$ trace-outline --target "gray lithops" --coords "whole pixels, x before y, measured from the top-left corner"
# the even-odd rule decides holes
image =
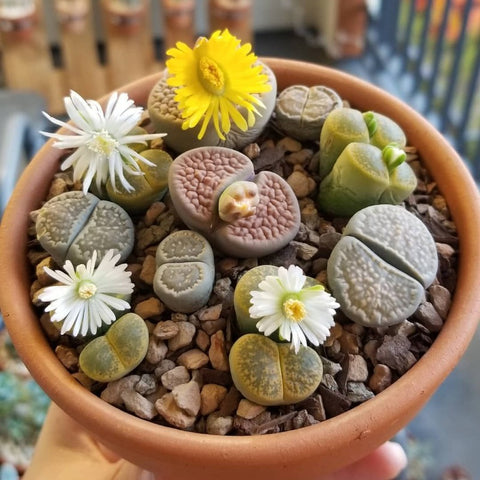
[[[132,221],[128,214],[118,205],[108,201],[104,201],[89,193],[85,195],[79,191],[71,191],[59,195],[46,202],[38,212],[36,223],[36,232],[38,241],[52,257],[58,265],[62,265],[66,260],[70,260],[74,265],[85,264],[91,257],[94,250],[98,251],[97,262],[98,264],[107,251],[112,249],[121,255],[120,261],[125,261],[133,249],[134,241],[134,229]]]
[[[321,128],[327,116],[332,110],[342,107],[343,103],[341,97],[333,90],[327,87],[318,85],[309,87],[302,85],[293,85],[283,90],[278,96],[275,108],[275,120],[276,124],[282,131],[296,139],[303,141],[308,140],[315,141],[319,140]]]
[[[168,308],[176,312],[187,313],[194,312],[206,304],[210,296],[215,278],[214,259],[213,252],[207,240],[195,231],[183,230],[172,233],[161,242],[157,248],[156,257],[157,269],[154,278],[153,287],[156,294]]]
[[[423,223],[402,207],[390,205],[375,205],[361,210],[351,218],[344,230],[343,236],[332,251],[327,267],[328,281],[333,294],[340,304],[343,311],[351,320],[369,327],[387,326],[399,323],[414,313],[424,297],[424,289],[433,282],[438,268],[438,259],[434,240]]]
[[[249,158],[238,151],[221,147],[202,147],[183,153],[176,158],[169,171],[169,190],[171,199],[178,214],[187,226],[204,234],[213,245],[227,254],[239,257],[261,257],[277,251],[294,238],[298,231],[300,223],[300,212],[298,202],[292,189],[284,179],[273,172],[265,171],[255,175],[253,165]],[[247,180],[256,184],[259,199],[255,207],[255,212],[229,222],[222,221],[218,213],[220,195],[232,184],[242,180]]]
[[[166,69],[164,74],[153,88],[149,96],[147,106],[151,120],[157,131],[168,133],[163,141],[171,148],[179,153],[202,146],[222,146],[240,150],[258,137],[268,122],[275,106],[277,87],[275,75],[267,65],[263,64],[263,72],[269,76],[270,91],[257,95],[267,108],[256,107],[261,115],[255,115],[256,119],[255,124],[244,132],[233,123],[224,141],[219,138],[212,123],[207,128],[205,134],[201,140],[197,138],[200,128],[200,124],[193,128],[185,130],[182,129],[183,118],[175,100],[175,88],[167,85],[168,72]],[[246,110],[241,106],[238,111],[246,118]]]

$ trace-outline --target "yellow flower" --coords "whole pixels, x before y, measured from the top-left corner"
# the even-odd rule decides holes
[[[228,30],[214,32],[209,39],[203,37],[199,39],[193,49],[181,42],[176,43],[176,48],[169,49],[166,54],[173,57],[167,60],[166,65],[169,72],[168,85],[178,87],[175,98],[184,119],[182,129],[194,128],[201,120],[202,122],[198,138],[202,138],[211,119],[218,135],[223,141],[231,126],[231,119],[243,132],[254,125],[255,121],[254,113],[259,114],[254,105],[266,108],[262,101],[255,95],[269,91],[272,87],[268,83],[268,76],[262,73],[262,65],[255,65],[257,58],[252,52],[250,43],[240,46],[240,40],[230,34]],[[247,121],[239,111],[237,107],[244,107],[247,112]]]

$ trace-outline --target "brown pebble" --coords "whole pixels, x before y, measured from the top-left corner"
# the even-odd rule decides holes
[[[401,335],[392,336],[386,335],[384,338],[383,343],[378,347],[376,357],[378,362],[386,365],[400,374],[404,374],[416,362],[416,358],[410,350],[411,342],[405,337]]]
[[[226,435],[232,430],[234,421],[232,416],[224,416],[219,413],[221,412],[213,412],[207,417],[206,424],[206,433],[210,434],[219,435]]]
[[[420,304],[413,316],[414,318],[428,329],[428,331],[435,333],[440,331],[443,325],[443,321],[441,317],[437,311],[434,307],[430,302],[425,302]]]
[[[168,340],[168,347],[170,351],[175,351],[180,349],[191,344],[193,340],[196,330],[195,326],[189,322],[180,321],[176,323],[179,329],[179,330],[176,336]]]
[[[215,384],[205,384],[201,391],[201,406],[200,411],[202,415],[207,415],[218,409],[219,405],[225,397],[227,393],[227,388],[223,386]]]
[[[252,160],[258,157],[260,153],[260,148],[258,144],[256,143],[251,143],[246,146],[242,151],[246,156]]]
[[[172,393],[167,393],[155,402],[155,407],[159,414],[170,424],[181,429],[190,429],[194,424],[196,419],[196,415],[190,415],[178,406],[176,403]]]
[[[145,359],[151,364],[155,365],[165,358],[166,354],[167,356],[168,349],[167,345],[162,341],[153,336],[150,336],[147,352]]]
[[[144,419],[148,420],[152,420],[157,414],[154,404],[137,392],[133,390],[127,390],[121,393],[121,397],[125,406],[126,410],[133,413],[137,416]]]
[[[166,209],[166,205],[162,202],[155,202],[150,205],[150,206],[146,212],[144,218],[144,222],[147,227],[150,226],[155,223],[159,215],[163,213]]]
[[[176,386],[190,381],[190,375],[187,369],[183,366],[177,366],[161,375],[161,381],[163,386],[171,391]]]
[[[189,415],[196,416],[200,410],[201,402],[200,389],[197,383],[193,381],[189,381],[188,383],[180,384],[173,388],[172,393],[174,399],[178,407],[185,411]]]
[[[221,403],[219,407],[219,411],[221,415],[228,416],[233,415],[237,409],[242,396],[238,390],[233,386],[228,390],[228,391],[225,397]]]
[[[368,384],[371,390],[376,394],[380,393],[382,391],[386,388],[391,385],[392,379],[392,374],[390,369],[387,365],[381,364],[377,364],[374,368],[373,374],[369,380]]]
[[[135,306],[134,312],[138,315],[144,319],[147,319],[155,316],[160,315],[164,312],[165,308],[164,304],[156,297],[151,297],[139,303]]]
[[[248,419],[253,419],[266,410],[266,406],[259,405],[247,399],[242,399],[239,403],[236,413],[238,416]]]
[[[148,285],[153,285],[153,281],[156,270],[156,264],[155,257],[151,255],[147,255],[142,265],[142,269],[140,273],[140,279]]]
[[[133,390],[135,386],[140,379],[140,375],[129,375],[127,376],[115,381],[109,382],[104,390],[101,392],[100,397],[105,401],[110,404],[117,406],[122,406],[123,404],[122,393],[126,391]]]
[[[203,308],[197,313],[197,316],[200,321],[207,321],[218,320],[220,317],[222,311],[222,307],[223,307],[221,303],[215,305]]]
[[[286,156],[286,162],[292,165],[302,165],[304,166],[309,162],[313,155],[313,151],[310,149],[302,149],[300,150],[292,153]]]
[[[440,285],[432,285],[428,290],[431,302],[443,320],[447,318],[451,303],[451,295],[447,288]]]
[[[342,352],[347,353],[354,354],[358,354],[360,350],[360,341],[359,336],[344,330],[342,334],[338,339],[340,343]]]
[[[209,361],[209,357],[205,353],[198,349],[191,349],[181,354],[177,359],[177,363],[184,366],[189,370],[198,369],[207,365]]]
[[[297,198],[303,198],[309,195],[315,190],[316,186],[316,182],[310,176],[303,172],[299,171],[295,171],[285,179],[292,189],[295,194]]]
[[[79,357],[77,352],[75,348],[67,347],[62,345],[58,345],[55,349],[55,353],[57,357],[60,361],[68,370],[73,371],[78,370],[78,361]]]
[[[165,321],[161,321],[156,324],[153,331],[153,335],[159,339],[163,340],[167,340],[174,337],[178,334],[179,330],[178,324],[169,319]]]
[[[277,142],[277,147],[279,147],[288,152],[297,152],[301,150],[302,149],[302,145],[299,141],[287,136],[288,137],[283,137],[282,139]]]
[[[201,322],[200,326],[202,330],[204,330],[208,335],[212,335],[218,331],[220,330],[224,330],[226,325],[226,321],[224,318],[220,318],[216,320],[206,321]]]
[[[367,380],[368,376],[368,368],[366,360],[360,355],[349,354],[348,357],[349,358],[348,367],[347,380],[357,382],[363,382]]]
[[[211,336],[211,344],[208,353],[212,367],[217,370],[228,372],[229,370],[229,365],[225,342],[225,337],[223,332],[224,331],[220,330]]]
[[[326,419],[326,415],[325,410],[323,404],[321,395],[317,394],[314,394],[298,404],[297,405],[298,408],[305,409],[314,419],[318,421],[322,421]]]
[[[168,359],[163,359],[154,370],[154,375],[155,373],[156,378],[160,378],[164,373],[175,368],[176,364],[172,360]]]
[[[332,326],[330,330],[330,334],[327,338],[324,343],[325,346],[328,347],[332,346],[334,341],[341,337],[343,333],[343,328],[341,324],[337,323],[335,323],[333,327]]]
[[[210,336],[203,330],[199,329],[197,332],[195,340],[195,344],[196,344],[198,348],[205,352],[209,348],[210,344]]]

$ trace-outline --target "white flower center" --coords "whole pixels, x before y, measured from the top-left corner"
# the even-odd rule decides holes
[[[89,281],[83,281],[79,286],[77,291],[80,298],[86,300],[94,296],[97,290],[97,287],[93,282]]]
[[[306,309],[304,303],[297,299],[293,298],[288,298],[282,305],[285,316],[290,320],[297,322],[301,322],[305,318],[306,314]]]
[[[92,151],[103,155],[108,156],[116,149],[118,148],[119,144],[117,140],[106,130],[102,130],[93,134],[91,140],[88,141],[87,146]]]

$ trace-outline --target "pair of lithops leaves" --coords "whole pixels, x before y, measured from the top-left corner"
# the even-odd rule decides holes
[[[321,210],[337,216],[350,216],[365,207],[377,204],[398,204],[415,190],[417,183],[416,175],[406,161],[404,149],[406,145],[406,137],[399,125],[389,118],[376,112],[361,112],[351,108],[339,108],[332,111],[325,120],[320,135],[319,171],[321,180],[319,188],[318,203]]]
[[[265,256],[280,249],[289,243],[297,234],[300,224],[300,212],[297,199],[292,189],[282,177],[270,171],[265,171],[255,174],[253,163],[247,156],[233,149],[222,147],[199,147],[183,153],[177,157],[170,167],[168,183],[170,197],[177,213],[188,227],[203,234],[214,247],[228,255],[245,258]]]
[[[262,73],[268,75],[268,83],[271,87],[270,91],[259,94],[253,94],[264,103],[265,108],[257,107],[259,112],[255,116],[255,123],[244,132],[233,122],[229,132],[225,134],[225,140],[220,139],[212,123],[209,124],[202,139],[197,139],[201,126],[201,122],[194,128],[185,129],[181,128],[184,121],[175,98],[177,90],[166,83],[169,73],[167,69],[151,91],[147,103],[148,112],[156,131],[167,133],[164,141],[167,146],[178,153],[204,146],[220,146],[240,150],[250,143],[256,140],[268,122],[274,109],[277,91],[277,85],[274,73],[268,66],[259,61],[258,62],[263,68]],[[246,119],[248,111],[243,107],[237,107],[240,114]]]

